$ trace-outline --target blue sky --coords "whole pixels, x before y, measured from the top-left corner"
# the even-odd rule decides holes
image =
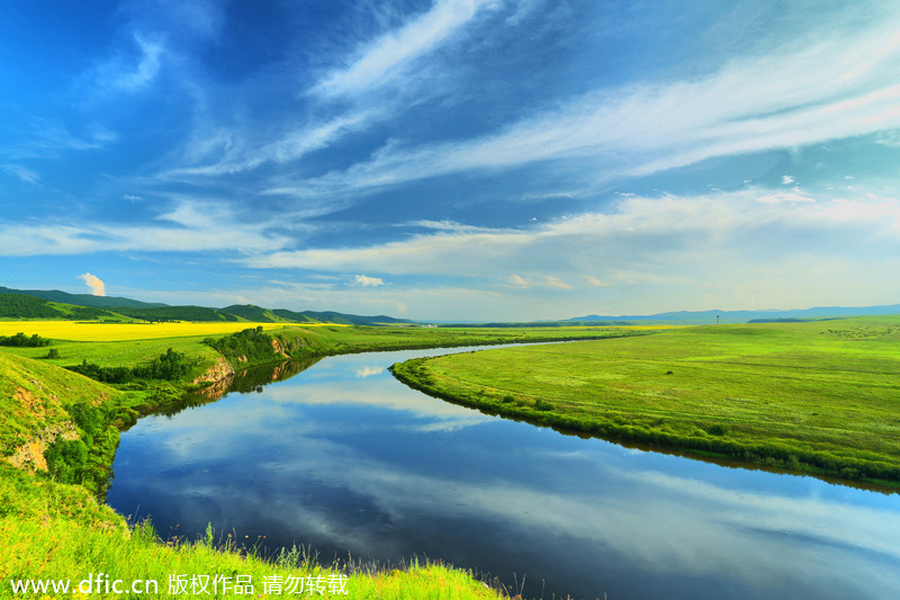
[[[426,320],[524,320],[676,310],[789,308],[900,303],[900,9],[895,2],[546,0],[26,2],[6,2],[0,38],[0,286],[89,292],[103,282],[105,293],[176,304],[219,306],[247,302],[273,307],[380,314]]]

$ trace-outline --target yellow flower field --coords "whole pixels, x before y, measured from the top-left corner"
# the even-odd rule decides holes
[[[14,335],[21,332],[29,336],[35,334],[47,338],[74,341],[123,341],[180,337],[203,336],[232,333],[261,325],[264,329],[276,329],[284,327],[285,323],[260,323],[238,322],[206,323],[184,322],[150,323],[102,323],[59,321],[0,321],[0,335]]]

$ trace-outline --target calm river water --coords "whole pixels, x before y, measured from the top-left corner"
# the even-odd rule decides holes
[[[891,599],[900,591],[900,497],[825,483],[817,479],[732,468],[580,438],[479,413],[423,395],[394,380],[386,367],[407,358],[451,352],[433,350],[362,354],[326,358],[290,378],[168,416],[148,416],[121,437],[108,503],[124,515],[151,516],[160,534],[199,537],[207,525],[248,542],[263,538],[269,548],[296,543],[311,546],[325,563],[336,557],[397,563],[415,556],[444,561],[498,578],[515,593],[524,578],[523,596],[620,600]]]

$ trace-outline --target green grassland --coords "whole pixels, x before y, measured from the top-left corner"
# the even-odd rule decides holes
[[[624,328],[494,329],[454,329],[320,325],[309,327],[293,325],[263,329],[260,325],[238,334],[206,336],[190,335],[141,339],[140,326],[114,335],[128,339],[90,342],[53,339],[48,347],[0,346],[0,598],[12,596],[11,581],[21,579],[83,579],[89,573],[105,572],[120,580],[154,579],[160,582],[160,593],[140,595],[144,598],[168,597],[169,574],[251,575],[258,587],[263,578],[324,574],[330,577],[342,569],[350,575],[347,584],[350,598],[482,599],[504,597],[466,573],[434,564],[414,564],[400,570],[376,569],[359,565],[319,566],[301,553],[287,552],[264,560],[235,546],[231,539],[210,536],[203,540],[159,540],[149,524],[129,524],[101,502],[120,431],[148,412],[169,410],[180,402],[185,392],[203,387],[199,379],[222,376],[222,363],[234,370],[291,359],[291,373],[322,356],[353,352],[632,335],[643,331]],[[65,368],[86,362],[102,368],[140,368],[172,350],[189,368],[176,380],[138,380],[118,385],[100,383]],[[75,324],[59,324],[59,332],[74,331]]]
[[[501,349],[409,361],[393,366],[394,373],[402,380],[433,395],[490,412],[613,440],[679,450],[699,456],[717,456],[819,475],[882,483],[900,488],[900,317],[872,317],[814,322],[701,326],[663,332],[654,335],[557,345]]]
[[[449,328],[413,327],[337,327],[333,326],[312,328],[296,333],[303,337],[303,341],[312,351],[328,355],[360,352],[502,344],[576,340],[640,335],[650,331],[644,328],[624,327],[559,327],[550,329],[544,328],[500,328],[459,327]]]
[[[647,333],[645,329],[624,327],[560,327],[551,329],[507,328],[447,328],[352,326],[328,325],[312,327],[286,325],[280,329],[268,330],[301,354],[322,356],[358,352],[535,342],[603,338]],[[59,358],[47,359],[47,363],[64,366],[86,359],[102,366],[135,366],[171,348],[207,365],[215,361],[216,353],[203,343],[207,335],[192,335],[141,339],[138,333],[134,339],[98,342],[70,341],[55,338],[52,347],[58,351]],[[48,347],[30,348],[16,348],[0,347],[0,351],[36,359],[44,357],[48,351]],[[27,329],[27,323],[16,323],[18,329]]]

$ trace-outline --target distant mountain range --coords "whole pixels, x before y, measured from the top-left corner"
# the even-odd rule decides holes
[[[325,323],[369,325],[414,323],[406,319],[399,319],[384,315],[364,316],[328,311],[296,311],[266,308],[250,304],[215,308],[196,306],[174,306],[161,303],[150,303],[122,297],[73,294],[57,290],[20,290],[0,286],[0,318],[61,319],[86,320],[119,320],[290,323]],[[727,311],[720,310],[667,312],[648,315],[627,315],[605,316],[595,314],[558,321],[527,323],[496,323],[479,325],[498,327],[515,325],[552,327],[579,323],[598,325],[618,325],[632,323],[665,323],[698,324],[719,323],[773,322],[893,314],[900,314],[900,304],[865,307],[817,307],[805,309],[780,310],[776,309]],[[465,326],[478,326],[475,322]]]
[[[900,304],[865,307],[816,307],[805,309],[780,310],[776,309],[758,310],[723,311],[719,310],[666,312],[649,315],[627,315],[611,316],[591,315],[569,319],[564,322],[670,322],[675,321],[694,324],[719,322],[724,323],[769,322],[877,315],[900,314]]]
[[[172,306],[160,303],[149,303],[122,297],[98,296],[87,294],[72,294],[57,290],[20,290],[0,286],[0,318],[21,318],[94,320],[199,321],[203,322],[324,323],[370,325],[412,323],[408,320],[399,319],[384,315],[364,316],[328,311],[324,312],[310,311],[297,312],[284,309],[269,309],[249,304],[215,308],[195,306]]]

